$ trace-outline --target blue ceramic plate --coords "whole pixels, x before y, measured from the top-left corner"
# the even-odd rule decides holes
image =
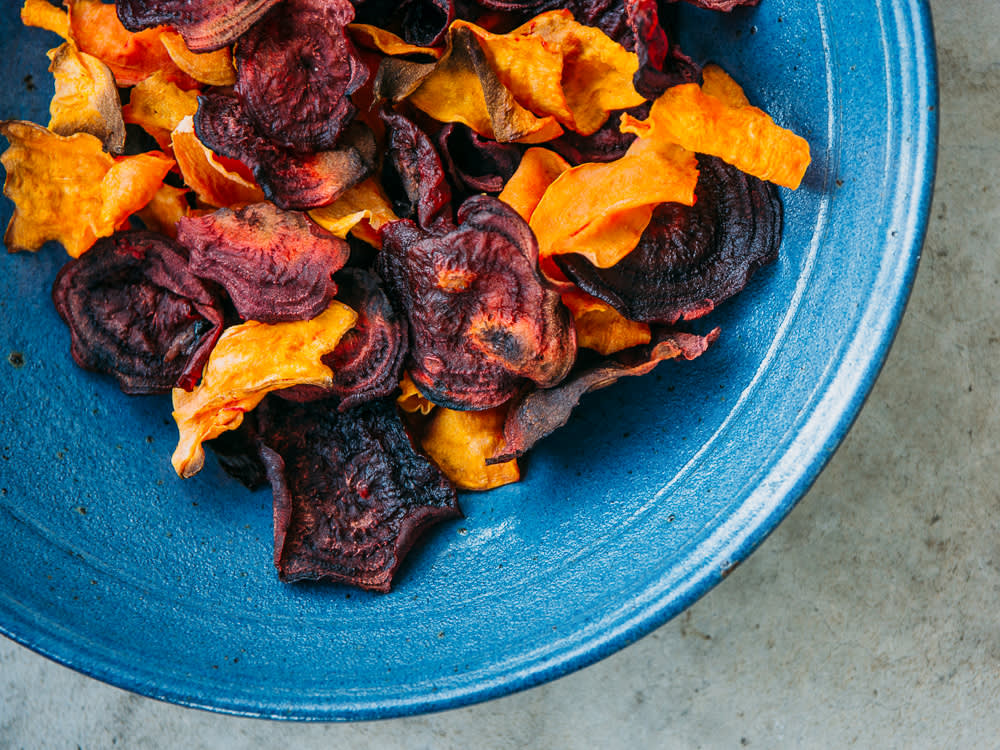
[[[696,362],[662,365],[652,374],[589,396],[569,427],[541,444],[524,463],[522,484],[462,498],[467,519],[441,526],[407,563],[397,590],[379,597],[332,585],[281,585],[272,570],[270,492],[248,493],[211,464],[187,482],[174,477],[169,460],[176,435],[167,398],[125,398],[108,379],[82,372],[69,360],[67,331],[51,307],[47,290],[66,255],[56,247],[0,259],[0,631],[57,661],[118,686],[177,703],[247,715],[312,719],[371,719],[459,706],[541,683],[609,655],[681,612],[759,544],[804,493],[849,427],[877,375],[899,321],[919,256],[933,182],[936,131],[934,50],[928,4],[914,0],[762,0],[760,7],[723,16],[684,7],[684,48],[699,59],[715,59],[744,83],[753,101],[810,141],[815,159],[799,192],[783,191],[787,227],[780,261],[758,274],[743,295],[710,316],[724,333],[716,346]],[[14,1],[0,9],[1,116],[46,122],[51,86],[43,53],[55,37],[19,28]]]

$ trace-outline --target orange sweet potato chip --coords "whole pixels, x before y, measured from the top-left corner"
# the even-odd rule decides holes
[[[60,241],[71,256],[77,257],[90,248],[98,238],[109,236],[131,215],[148,203],[156,193],[174,161],[157,152],[115,159],[103,151],[100,139],[82,132],[65,138],[35,124],[21,121],[0,122],[0,133],[10,141],[11,146],[0,158],[8,173],[3,192],[15,203],[15,210],[6,232],[5,243],[10,250],[36,250],[49,240]]]
[[[50,64],[49,69],[54,75],[55,93],[50,103],[50,121],[48,127],[52,132],[66,136],[81,132],[93,135],[101,140],[104,150],[117,154],[123,152],[125,140],[125,128],[120,100],[114,77],[109,68],[97,58],[82,52],[71,42],[66,42],[57,48],[49,51]]]
[[[725,99],[716,98],[696,84],[685,84],[668,89],[653,105],[648,118],[642,121],[626,114],[622,116],[621,131],[637,134],[641,139],[651,138],[676,143],[692,151],[716,156],[746,173],[794,190],[798,187],[810,162],[809,144],[805,139],[775,124],[770,116],[758,108],[745,104],[746,98],[735,93],[735,83],[719,70],[711,73],[709,89]]]
[[[20,15],[22,23],[26,26],[45,29],[57,34],[65,40],[70,40],[70,26],[68,14],[64,11],[51,4],[48,0],[25,0]]]
[[[411,44],[407,42],[395,34],[377,26],[366,24],[349,24],[347,28],[353,40],[360,46],[378,51],[390,56],[415,55],[426,55],[435,59],[441,58],[443,50],[432,47],[423,47]]]
[[[473,490],[486,490],[519,481],[520,474],[516,459],[486,466],[486,458],[503,452],[503,433],[507,410],[506,406],[480,411],[459,411],[438,407],[427,426],[422,439],[422,447],[448,478],[460,489]]]
[[[179,442],[171,460],[176,471],[182,477],[190,477],[201,469],[204,461],[202,443],[239,426],[245,413],[257,406],[267,393],[299,385],[330,387],[333,373],[320,359],[334,350],[341,338],[355,323],[358,315],[350,308],[334,300],[325,312],[310,320],[267,325],[253,320],[231,327],[223,333],[209,357],[200,382],[193,391],[173,390],[174,417],[179,431]]]
[[[400,384],[401,393],[397,398],[397,403],[401,410],[408,413],[418,413],[425,416],[431,413],[436,407],[435,404],[423,396],[412,379],[408,372],[404,372]]]
[[[561,173],[545,192],[531,216],[529,223],[538,238],[542,270],[552,278],[563,279],[549,256],[564,253],[580,253],[598,267],[610,267],[634,249],[652,216],[653,209],[660,203],[671,202],[693,205],[698,173],[695,155],[678,146],[652,138],[636,140],[621,159],[605,163],[585,163]]]
[[[172,31],[161,32],[160,40],[170,58],[179,69],[195,80],[205,85],[218,86],[235,85],[236,76],[231,47],[225,47],[208,53],[195,53],[190,50],[179,33]]]
[[[189,191],[185,188],[178,188],[166,184],[162,184],[150,202],[136,214],[148,229],[167,235],[173,238],[177,238],[177,222],[182,218],[191,214],[191,210],[187,198]]]
[[[525,152],[517,169],[505,185],[498,198],[512,207],[525,221],[529,221],[546,190],[559,175],[571,168],[571,165],[555,152],[539,147],[532,147]]]
[[[192,116],[186,116],[171,134],[172,149],[185,182],[203,203],[220,208],[243,204],[264,202],[266,198],[259,186],[224,166],[209,149],[195,135]]]
[[[569,309],[573,316],[576,329],[578,346],[593,349],[604,355],[609,355],[634,346],[647,345],[651,340],[651,332],[648,324],[629,320],[606,303],[593,297],[578,289],[570,289],[561,294],[562,301]]]
[[[366,242],[380,248],[378,231],[382,226],[399,218],[394,212],[391,204],[377,179],[370,178],[346,190],[335,202],[327,206],[309,211],[310,217],[318,224],[329,232],[344,239],[349,232]]]
[[[185,117],[192,116],[196,113],[198,106],[197,92],[183,90],[164,76],[162,72],[158,72],[133,86],[129,102],[122,110],[125,122],[138,125],[155,139],[162,150],[170,152],[171,148],[171,134]]]

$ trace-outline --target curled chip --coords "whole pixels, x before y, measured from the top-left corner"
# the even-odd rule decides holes
[[[649,325],[626,318],[605,302],[597,299],[574,287],[561,293],[562,301],[572,313],[577,333],[578,346],[595,350],[602,354],[607,355],[636,346],[648,344],[652,338]]]
[[[200,141],[214,153],[247,165],[266,197],[281,208],[288,210],[306,210],[331,204],[350,188],[371,175],[376,155],[375,137],[367,126],[357,121],[349,126],[335,149],[303,154],[278,146],[257,132],[240,99],[235,95],[216,90],[199,98],[199,107],[194,119],[194,129]]]
[[[243,34],[280,0],[117,0],[117,13],[123,25],[132,32],[162,25],[172,26],[178,30],[191,50],[198,52],[206,52],[219,49],[232,43]]]
[[[443,472],[459,489],[483,491],[519,481],[520,473],[516,460],[487,465],[486,460],[498,452],[503,452],[503,432],[507,409],[502,407],[480,411],[459,411],[442,408],[436,409],[422,436],[421,445]]]
[[[456,185],[471,193],[483,192],[495,194],[499,193],[517,169],[524,148],[514,144],[504,144],[483,138],[466,126],[458,124],[448,124],[440,130],[437,140],[443,160]]]
[[[410,120],[397,113],[383,113],[382,118],[387,126],[386,158],[383,167],[383,181],[392,199],[396,213],[403,218],[414,218],[420,227],[429,231],[436,229],[446,230],[454,225],[451,190],[446,178],[443,165],[431,139]]]
[[[125,220],[152,200],[174,162],[156,152],[114,159],[104,151],[100,140],[86,132],[64,137],[32,123],[21,121],[0,121],[0,133],[10,141],[10,147],[0,158],[7,172],[3,193],[15,203],[15,209],[6,231],[4,243],[9,250],[36,250],[49,240],[59,241],[71,256],[77,257],[91,247],[98,238],[111,236]]]
[[[700,75],[699,67],[692,59],[682,53],[677,45],[672,43],[660,22],[657,0],[625,0],[628,25],[634,36],[635,49],[639,59],[639,68],[635,74],[634,83],[636,90],[649,100],[654,100],[670,87],[677,85],[697,82]]]
[[[200,140],[196,133],[193,119],[189,116],[184,118],[171,134],[171,147],[185,182],[203,203],[215,207],[226,207],[240,204],[262,202],[266,196],[260,186],[237,171],[232,170],[222,163],[215,153]]]
[[[743,173],[715,157],[699,156],[701,174],[696,192],[697,200],[693,207],[668,202],[658,207],[635,249],[612,267],[601,269],[595,267],[580,255],[567,255],[557,258],[558,266],[582,289],[610,304],[629,319],[670,324],[680,320],[700,317],[744,288],[754,271],[777,258],[781,232],[782,208],[775,186]]]
[[[541,439],[566,424],[572,411],[584,394],[611,385],[621,377],[644,375],[651,371],[662,361],[681,357],[689,361],[703,354],[719,335],[719,329],[715,329],[705,336],[668,330],[658,330],[649,346],[624,351],[595,366],[573,375],[553,388],[530,390],[512,405],[506,419],[502,447],[486,462],[491,464],[504,462],[520,456],[529,450]]]
[[[177,224],[181,218],[190,215],[191,209],[188,201],[189,191],[185,188],[177,188],[163,183],[148,204],[135,214],[147,229],[176,238],[177,232]]]
[[[302,405],[269,398],[258,413],[261,453],[274,494],[274,561],[280,578],[285,581],[326,579],[380,592],[389,591],[400,565],[411,547],[431,525],[462,516],[454,488],[431,461],[413,448],[392,400],[380,400],[341,414],[325,400]]]
[[[125,122],[139,126],[155,139],[160,148],[167,152],[172,152],[171,136],[185,118],[194,115],[198,107],[198,94],[194,91],[187,91],[168,80],[159,72],[132,87],[129,101],[122,110]]]
[[[161,42],[172,60],[182,71],[200,83],[212,86],[226,86],[236,84],[236,73],[232,57],[232,50],[228,46],[209,52],[200,53],[194,52],[189,48],[180,34],[164,31],[161,36]]]
[[[401,16],[400,23],[403,37],[407,42],[426,47],[436,45],[443,41],[446,32],[455,16],[454,0],[404,0],[399,7]]]
[[[349,232],[366,242],[376,247],[380,247],[379,229],[386,224],[399,219],[378,181],[372,177],[344,191],[334,203],[308,212],[310,217],[326,230],[338,237],[346,238]]]
[[[182,477],[189,477],[201,470],[204,460],[202,443],[239,426],[245,413],[255,408],[268,392],[300,385],[329,386],[333,373],[322,362],[322,357],[335,349],[344,333],[352,327],[357,316],[351,309],[335,301],[325,312],[311,320],[269,325],[253,321],[227,328],[212,350],[199,383],[191,393],[181,389],[173,389],[174,418],[179,429],[179,441],[172,458],[175,471]]]
[[[612,115],[604,125],[592,134],[586,136],[569,131],[545,145],[561,155],[573,166],[591,162],[609,162],[622,158],[636,138],[634,134],[619,131],[620,113]],[[635,117],[644,117],[648,115],[649,103],[626,110]]]
[[[344,29],[355,15],[350,0],[287,0],[274,9],[240,39],[235,51],[237,74],[236,90],[257,132],[278,146],[301,152],[324,151],[334,147],[341,133],[357,112],[349,97],[367,81],[369,73]]]
[[[651,138],[678,144],[691,151],[719,157],[750,175],[793,189],[798,187],[810,162],[810,149],[807,141],[794,133],[775,124],[769,115],[757,108],[744,103],[734,103],[731,91],[737,85],[733,82],[723,89],[730,92],[726,101],[706,93],[698,84],[683,84],[669,89],[653,103],[648,118],[640,121],[626,114],[622,117],[621,130],[637,134],[641,140]],[[717,80],[715,87],[721,88]]]
[[[192,389],[222,328],[221,301],[188,271],[185,251],[169,238],[150,232],[123,232],[101,240],[85,254],[63,266],[55,280],[52,295],[56,309],[70,328],[72,357],[81,368],[115,376],[123,392],[131,394],[165,393],[176,387]]]
[[[485,409],[501,405],[529,380],[545,388],[559,382],[572,366],[576,352],[575,332],[569,314],[554,290],[540,277],[537,266],[537,245],[528,225],[505,203],[487,196],[475,196],[463,203],[458,212],[458,227],[445,234],[429,234],[407,219],[383,227],[383,248],[378,257],[379,270],[409,318],[411,333],[410,375],[425,396],[435,403],[455,409]]]
[[[181,219],[178,228],[178,239],[190,252],[190,268],[196,276],[219,283],[226,291],[242,319],[271,323],[311,319],[326,309],[338,290],[333,276],[348,261],[349,249],[345,241],[327,233],[301,213],[284,211],[266,202],[233,209],[224,208],[202,217]]]
[[[526,151],[516,171],[508,181],[498,197],[513,208],[526,221],[530,223],[531,217],[546,191],[559,175],[570,169],[571,165],[557,153],[540,147],[533,147]]]
[[[55,93],[50,103],[51,118],[48,127],[52,132],[66,136],[82,132],[88,133],[100,139],[104,150],[114,154],[121,154],[125,144],[125,123],[123,119],[120,99],[113,74],[107,66],[95,57],[82,52],[70,41],[47,53],[51,62],[49,69],[54,75]]]

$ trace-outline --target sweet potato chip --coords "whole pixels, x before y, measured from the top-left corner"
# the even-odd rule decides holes
[[[186,88],[197,87],[197,82],[181,70],[173,61],[161,41],[162,28],[153,28],[135,33],[128,31],[119,21],[115,5],[103,3],[99,0],[63,0],[68,9],[71,38],[82,50],[102,60],[112,71],[119,86],[124,87],[132,86],[159,71],[168,79]]]
[[[50,3],[49,0],[25,0],[20,15],[22,23],[26,26],[41,28],[57,34],[65,40],[70,40],[71,32],[68,14]]]
[[[809,144],[805,139],[775,124],[769,115],[757,108],[746,104],[735,106],[706,93],[696,84],[686,84],[668,89],[652,106],[649,117],[644,122],[624,114],[621,126],[622,131],[635,133],[641,139],[654,138],[676,143],[692,151],[717,156],[747,173],[792,189],[798,187],[810,162]],[[728,102],[737,101],[731,92],[731,85],[726,85]]]
[[[418,413],[425,416],[431,413],[436,407],[435,404],[422,395],[408,372],[404,372],[399,384],[401,392],[396,400],[398,405],[401,410],[407,413]]]
[[[232,50],[227,46],[211,52],[196,53],[190,50],[181,35],[175,32],[164,31],[161,35],[160,39],[172,61],[185,73],[200,83],[212,86],[228,86],[236,83],[236,71],[233,63]]]
[[[545,148],[535,147],[527,150],[523,156],[518,168],[508,181],[498,197],[513,208],[526,221],[530,222],[531,217],[545,192],[558,176],[572,166],[556,153]]]
[[[240,425],[244,413],[254,408],[268,392],[302,384],[327,386],[333,374],[321,360],[324,355],[334,350],[343,335],[353,326],[357,316],[351,309],[335,301],[325,312],[310,320],[269,325],[251,321],[227,329],[220,338],[210,356],[198,386],[191,393],[180,389],[173,390],[174,417],[181,435],[171,463],[181,477],[190,477],[201,469],[204,459],[203,442]]]
[[[162,154],[152,153],[115,159],[103,151],[101,141],[89,134],[81,133],[64,137],[32,123],[20,121],[0,122],[0,131],[12,144],[1,158],[7,173],[4,192],[16,205],[5,235],[5,243],[9,250],[36,250],[49,240],[60,241],[71,256],[77,257],[91,247],[98,238],[110,236],[129,216],[143,207],[153,198],[174,162]]]
[[[400,219],[395,213],[378,180],[370,178],[345,191],[337,200],[330,205],[309,211],[309,215],[315,222],[334,235],[343,238],[350,232],[359,238],[377,247],[382,246],[378,232],[385,224]]]
[[[667,330],[659,330],[649,346],[624,351],[591,368],[571,376],[553,388],[531,390],[512,405],[506,419],[502,447],[491,457],[487,459],[487,463],[501,463],[523,455],[541,439],[564,425],[584,394],[611,385],[623,376],[637,376],[650,373],[661,361],[678,358],[691,360],[703,354],[718,337],[720,330],[716,328],[705,336]]]
[[[198,107],[198,95],[196,91],[185,91],[165,77],[160,71],[133,86],[129,101],[122,110],[125,122],[138,125],[156,140],[161,149],[168,152],[172,150],[171,135],[185,117],[194,116]]]
[[[354,40],[358,45],[379,51],[386,55],[393,56],[418,55],[426,55],[431,58],[438,59],[444,51],[440,48],[410,44],[395,34],[378,26],[370,24],[354,23],[347,26],[348,30]]]
[[[104,149],[110,153],[119,154],[124,150],[125,138],[125,127],[120,100],[114,77],[110,69],[98,59],[81,51],[70,41],[48,52],[50,62],[49,70],[53,73],[55,82],[55,93],[50,103],[50,121],[47,129],[60,135],[67,136],[77,133],[88,133],[100,139]]]
[[[190,192],[185,188],[179,188],[166,184],[162,184],[148,204],[135,214],[148,229],[163,234],[175,239],[177,235],[177,224],[180,219],[190,215],[191,211],[187,197]]]
[[[609,163],[586,163],[563,172],[548,188],[532,214],[530,224],[538,238],[542,269],[553,278],[562,278],[549,256],[566,253],[580,253],[597,267],[608,267],[617,262],[634,248],[649,222],[656,205],[665,202],[676,202],[692,206],[698,173],[694,154],[674,145],[661,143],[656,139],[638,139],[623,158]]]
[[[577,333],[578,346],[594,350],[604,355],[609,355],[631,347],[649,344],[651,337],[650,329],[648,324],[627,319],[610,305],[577,289],[570,289],[561,293],[561,299],[572,313]]]
[[[195,134],[193,119],[187,115],[171,134],[171,146],[185,182],[196,194],[202,202],[214,207],[229,207],[241,204],[262,202],[266,198],[260,187],[222,165],[213,152],[202,143]]]
[[[421,443],[423,448],[447,477],[460,489],[483,491],[519,481],[520,473],[516,460],[487,465],[486,460],[495,454],[504,452],[503,433],[507,407],[501,407],[480,411],[458,411],[445,408],[437,409],[423,433]]]

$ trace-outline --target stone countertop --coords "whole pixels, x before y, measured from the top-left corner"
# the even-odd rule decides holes
[[[856,424],[813,488],[764,545],[720,585],[682,615],[622,652],[554,683],[481,705],[434,715],[353,725],[277,723],[209,714],[146,699],[89,679],[0,637],[0,748],[145,748],[350,747],[354,748],[663,747],[989,747],[1000,737],[1000,381],[1000,272],[998,178],[1000,174],[1000,75],[1000,4],[994,0],[934,1],[940,70],[941,120],[938,178],[930,226],[913,294],[888,362]]]

